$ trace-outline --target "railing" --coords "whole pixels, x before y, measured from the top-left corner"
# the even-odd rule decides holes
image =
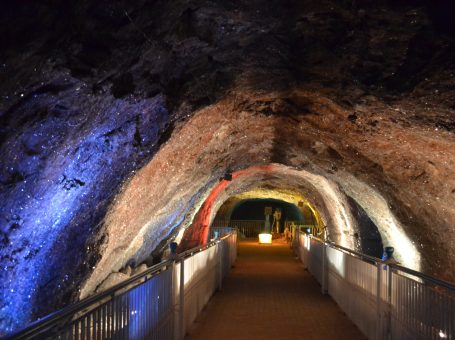
[[[211,230],[222,230],[224,227],[229,229],[233,228],[237,229],[239,233],[245,237],[250,238],[257,237],[259,233],[263,230],[265,222],[264,220],[232,220],[228,221],[224,220],[214,220],[211,226]],[[284,225],[282,230],[287,227],[291,230],[293,235],[296,230],[309,228],[314,231],[315,226],[313,225],[304,224],[300,221],[284,221]],[[214,238],[213,233],[210,237]]]
[[[191,324],[216,290],[221,288],[222,281],[235,261],[237,252],[237,232],[232,230],[226,236],[216,239],[205,246],[192,249],[183,253],[174,261],[165,261],[101,293],[69,306],[42,319],[6,339],[161,339],[182,339]]]
[[[237,229],[240,234],[248,238],[257,237],[258,235],[264,227],[264,220],[233,220],[227,221],[219,220],[215,220],[212,224],[211,228],[219,228],[226,227],[233,228]]]
[[[218,238],[221,238],[231,233],[236,228],[224,227],[213,227],[213,225],[210,229],[210,241],[212,241]]]
[[[337,302],[340,307],[369,339],[455,339],[455,285],[426,275],[398,265],[384,265],[379,259],[364,255],[330,243],[322,241],[311,236],[300,233],[294,240],[294,248],[304,265],[320,284],[323,292],[327,292]]]

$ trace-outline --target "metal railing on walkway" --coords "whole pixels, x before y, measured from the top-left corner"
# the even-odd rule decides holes
[[[294,249],[305,266],[321,285],[322,292],[330,295],[347,315],[369,339],[455,339],[455,285],[398,265],[386,265],[379,259],[355,252],[328,242],[324,242],[310,235],[299,233],[294,239]]]
[[[224,227],[229,229],[233,228],[237,229],[240,234],[247,238],[251,238],[256,237],[263,231],[265,222],[262,220],[214,220],[211,226],[212,231],[214,228],[221,231]],[[313,225],[302,224],[302,222],[298,221],[284,221],[284,224],[282,230],[287,227],[291,230],[294,230],[310,228],[312,230],[316,227]]]
[[[257,237],[262,230],[264,226],[264,220],[232,220],[228,221],[220,220],[215,220],[212,224],[212,228],[220,228],[224,227],[233,228],[237,229],[240,234],[248,238]]]
[[[180,254],[177,259],[163,262],[101,293],[75,303],[36,322],[6,339],[75,339],[79,340],[98,339],[182,339],[189,327],[217,289],[221,289],[222,281],[235,261],[237,253],[237,231],[224,229],[224,237],[213,240],[205,246],[192,249]]]

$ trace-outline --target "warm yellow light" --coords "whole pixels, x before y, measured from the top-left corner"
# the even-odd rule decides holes
[[[263,234],[259,234],[259,243],[270,243],[268,244],[272,243],[272,234],[262,233]]]

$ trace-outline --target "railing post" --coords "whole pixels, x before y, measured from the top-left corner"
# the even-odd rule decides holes
[[[233,244],[234,249],[233,252],[233,258],[231,263],[231,267],[233,266],[237,258],[238,254],[238,230],[236,230],[235,233]]]
[[[326,247],[328,246],[324,241],[322,244],[322,268],[321,287],[321,291],[324,296],[327,292],[327,270],[328,272],[327,263],[327,253],[326,255],[327,250]]]
[[[380,262],[378,263],[377,264],[377,285],[376,289],[377,299],[376,304],[377,302],[377,309],[376,338],[378,340],[383,338],[383,307],[381,294],[382,280],[382,263]]]
[[[184,273],[184,264],[185,260],[182,258],[180,262],[180,273],[179,294],[179,309],[178,330],[178,340],[183,339],[184,335],[184,303],[185,289],[184,284],[185,286]]]
[[[298,244],[300,257],[303,264],[304,270],[310,271],[310,251],[307,246],[311,241],[310,237],[308,235],[298,232],[298,239],[299,237]],[[304,242],[302,245],[301,240],[302,235],[304,238]]]
[[[387,323],[387,339],[392,339],[392,327],[391,323],[392,319],[392,271],[391,267],[387,264],[387,313],[386,317]]]
[[[223,246],[224,240],[220,241],[219,241],[217,245],[218,255],[218,291],[221,291],[222,289],[223,269]]]
[[[305,241],[302,246],[302,243],[300,243],[301,234],[299,231],[299,246],[301,250],[303,253],[302,254],[303,268],[309,271],[310,271],[310,252],[307,247],[307,246],[311,241],[309,236],[307,235],[303,235]]]
[[[303,263],[304,269],[309,271],[310,254],[308,249],[307,246],[311,241],[310,237],[307,235],[303,235],[304,236],[304,244],[301,243],[301,235],[300,231],[298,234],[299,240],[298,242],[299,252],[301,255],[301,259]]]
[[[178,303],[177,298],[177,292],[178,288],[177,283],[177,277],[176,262],[174,261],[171,266],[172,273],[171,278],[171,297],[173,312],[173,337],[171,337],[175,340],[179,340],[179,330],[178,326],[179,318],[179,308],[177,308]]]
[[[302,259],[300,253],[300,249],[299,238],[297,238],[298,236],[297,231],[294,231],[293,236],[292,243],[293,249],[299,259],[302,261]]]
[[[305,241],[304,241],[302,245],[301,241],[301,237],[302,237],[300,232],[297,233],[299,239],[297,245],[299,248],[299,253],[301,262],[302,260],[303,265],[303,269],[309,270],[308,267],[309,256],[308,255],[308,250],[306,247],[306,246],[310,241],[306,235],[303,235]]]

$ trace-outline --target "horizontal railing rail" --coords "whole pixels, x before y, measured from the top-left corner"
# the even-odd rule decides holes
[[[11,335],[7,336],[3,339],[108,339],[149,338],[151,333],[157,329],[160,336],[152,337],[158,339],[179,338],[183,337],[185,328],[185,319],[189,314],[184,308],[184,296],[204,294],[205,304],[217,287],[221,287],[221,281],[235,260],[237,239],[236,230],[231,232],[203,246],[199,246],[188,250],[178,255],[176,259],[164,261],[100,293],[93,295],[46,316],[32,323],[25,328]],[[199,279],[207,277],[207,282],[211,282],[210,286],[205,285],[202,294],[198,287],[188,290],[192,280]],[[187,261],[194,272],[188,272],[184,265]],[[194,310],[190,318],[195,319]],[[213,268],[219,268],[215,271],[219,274],[214,274]]]
[[[346,253],[350,254],[368,262],[375,263],[381,262],[382,260],[378,258],[364,254],[355,251],[348,248],[342,247],[344,246],[337,245],[333,242],[329,241],[326,241],[327,245],[328,243],[332,248],[340,250]],[[319,242],[324,243],[324,241],[316,237],[312,236],[311,237]]]
[[[197,253],[205,250],[213,246],[219,242],[221,240],[223,240],[229,237],[231,235],[223,235],[223,236],[215,240],[209,242],[205,245],[201,246],[197,246],[193,248],[187,250],[178,254],[177,258],[173,261],[177,262],[189,256],[191,256]],[[234,229],[230,229],[230,233],[232,233],[236,231]]]
[[[411,275],[416,277],[420,279],[424,282],[426,282],[434,284],[445,288],[455,293],[455,284],[434,277],[411,269],[406,267],[404,267],[398,264],[390,264],[389,266],[392,270],[397,271]]]
[[[434,277],[421,272],[416,271],[398,264],[387,264],[391,269],[395,271],[399,271],[416,277],[425,282],[430,282],[437,285],[441,286],[455,292],[455,284]],[[330,241],[326,241],[331,247],[353,255],[365,261],[377,264],[384,262],[380,259],[375,257],[360,253],[336,244]],[[313,236],[309,236],[321,243],[324,243],[324,241],[320,239]]]
[[[321,285],[322,293],[328,293],[348,316],[369,339],[455,339],[455,285],[451,283],[405,267],[398,264],[385,264],[380,259],[366,255],[304,233],[298,233],[294,240],[294,249],[305,266]]]
[[[242,235],[248,238],[257,237],[259,233],[263,230],[264,224],[264,220],[214,220],[211,225],[211,230],[216,230],[216,229],[220,230],[224,228],[230,228],[235,229]]]

